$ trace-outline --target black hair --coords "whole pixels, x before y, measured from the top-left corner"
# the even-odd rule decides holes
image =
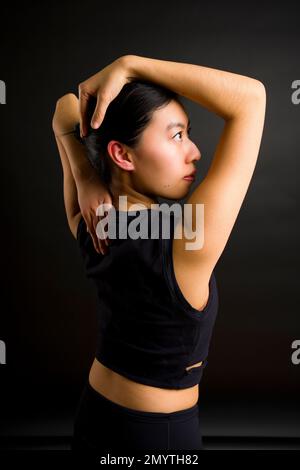
[[[105,184],[109,186],[111,179],[111,166],[113,163],[107,151],[107,145],[112,140],[116,140],[133,148],[138,145],[143,131],[149,123],[152,117],[154,111],[166,105],[172,100],[176,100],[184,109],[184,106],[180,99],[179,95],[171,90],[149,81],[137,79],[133,80],[125,84],[117,96],[112,100],[107,108],[104,118],[98,129],[93,129],[90,124],[97,102],[96,98],[92,97],[88,102],[87,116],[89,127],[87,134],[82,139],[80,136],[80,127],[79,122],[75,127],[75,135],[78,140],[86,146],[88,159],[94,168],[100,173],[101,179]]]

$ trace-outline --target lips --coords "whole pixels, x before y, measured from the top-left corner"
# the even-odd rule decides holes
[[[193,180],[195,179],[196,169],[188,175],[187,175],[183,178],[189,180]]]

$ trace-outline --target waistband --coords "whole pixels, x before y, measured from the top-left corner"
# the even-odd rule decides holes
[[[179,421],[188,419],[198,415],[199,411],[198,403],[189,408],[168,413],[164,412],[154,412],[138,410],[132,409],[124,406],[112,401],[100,393],[92,387],[88,380],[86,383],[86,390],[89,396],[94,399],[100,403],[102,401],[103,405],[110,408],[116,412],[126,414],[132,416],[152,419],[150,418],[156,419],[160,418],[160,419],[168,421]]]

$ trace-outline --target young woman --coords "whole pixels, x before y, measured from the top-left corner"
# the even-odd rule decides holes
[[[99,324],[96,355],[76,413],[72,449],[102,452],[112,450],[150,450],[203,449],[198,405],[199,384],[207,360],[209,345],[218,308],[218,294],[214,268],[227,243],[251,180],[258,156],[265,118],[266,95],[264,85],[254,78],[193,64],[166,61],[132,55],[119,58],[79,86],[79,102],[75,94],[67,94],[58,100],[52,123],[63,167],[64,181],[64,197],[68,222],[83,257],[86,275],[95,282],[99,300],[98,316]],[[179,201],[188,196],[186,204],[191,206],[190,222],[194,232],[200,231],[197,223],[198,205],[204,205],[204,241],[198,248],[186,249],[191,239],[184,230],[175,237],[178,227],[183,228],[184,220],[167,215],[171,230],[169,238],[162,237],[162,222],[167,213],[158,218],[158,238],[100,237],[103,219],[96,209],[104,203],[112,204],[117,228],[126,229],[135,221],[150,223],[150,216],[158,213],[158,197]],[[190,122],[179,95],[192,100],[224,119],[224,128],[207,175],[189,195],[200,151],[190,137]],[[120,206],[120,196],[127,196],[127,207]]]

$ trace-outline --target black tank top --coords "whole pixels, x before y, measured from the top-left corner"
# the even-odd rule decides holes
[[[77,239],[83,260],[85,275],[94,282],[97,290],[97,340],[95,356],[103,365],[136,382],[161,388],[178,389],[188,388],[199,383],[206,365],[210,341],[218,309],[218,293],[215,275],[213,270],[209,283],[209,297],[208,302],[202,311],[193,308],[186,299],[180,289],[175,277],[172,254],[172,242],[176,225],[179,219],[174,213],[149,208],[134,212],[116,211],[116,239],[110,239],[110,245],[105,256],[96,252],[90,235],[86,230],[86,224],[82,216],[79,222],[77,232]],[[133,238],[127,235],[131,224],[145,219],[149,221],[148,238]],[[162,222],[167,217],[170,223],[170,236],[163,235]],[[160,222],[151,223],[151,215],[154,211]],[[186,369],[188,367],[202,361],[202,365]],[[157,239],[153,235],[153,227],[157,233]]]

